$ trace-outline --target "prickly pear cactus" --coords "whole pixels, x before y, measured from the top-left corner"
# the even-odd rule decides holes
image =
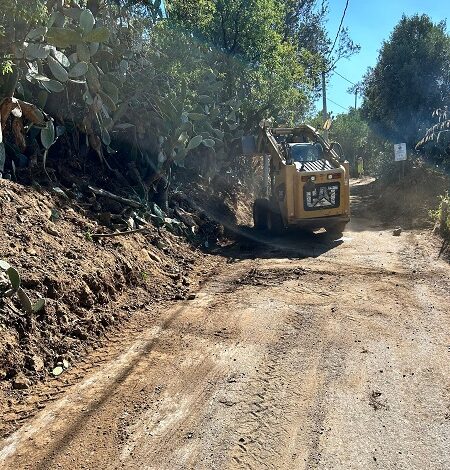
[[[45,305],[45,299],[41,298],[39,299],[33,305],[28,295],[21,286],[21,279],[17,270],[11,266],[5,260],[0,260],[0,298],[5,298],[10,297],[16,294],[23,310],[27,313],[38,313]]]

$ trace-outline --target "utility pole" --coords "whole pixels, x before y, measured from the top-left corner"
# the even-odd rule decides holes
[[[324,70],[322,73],[322,85],[323,105],[323,113],[322,111],[324,127],[328,119],[327,105],[326,88],[326,74]],[[328,140],[328,130],[324,128],[324,134],[325,140],[329,141]]]
[[[355,91],[355,112],[357,108],[357,99],[358,93],[358,89],[356,86]]]

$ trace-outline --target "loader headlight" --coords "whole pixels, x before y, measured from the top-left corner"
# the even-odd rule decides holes
[[[304,182],[312,182],[310,181],[314,182],[316,180],[316,176],[315,175],[309,176],[311,175],[305,175],[301,177],[301,181]]]
[[[328,174],[327,177],[329,180],[334,179],[340,179],[342,177],[342,173],[339,172],[339,173]]]

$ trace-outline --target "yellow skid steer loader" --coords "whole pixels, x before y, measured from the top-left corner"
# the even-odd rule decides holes
[[[286,228],[293,226],[309,230],[324,228],[335,235],[341,234],[350,219],[349,184],[349,164],[344,159],[341,146],[337,143],[329,143],[311,126],[304,124],[294,128],[272,128],[269,121],[261,121],[260,132],[257,144],[257,154],[265,157],[265,190],[267,197],[255,200],[253,208],[254,227],[258,229],[265,229],[280,233]]]

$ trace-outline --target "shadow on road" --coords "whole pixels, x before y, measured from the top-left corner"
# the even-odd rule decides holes
[[[242,226],[235,227],[229,227],[234,243],[214,249],[212,253],[234,259],[248,259],[261,258],[265,259],[288,258],[315,258],[326,253],[342,244],[345,240],[345,235],[337,239],[324,231],[314,233],[301,231],[297,229],[286,230],[282,235],[276,236],[267,232],[258,231],[248,226]],[[351,221],[348,226],[350,233],[369,231],[380,231],[395,226],[395,221],[382,221],[376,215],[377,192],[376,187],[377,181],[373,178],[365,178],[361,180],[353,180],[351,184]]]
[[[231,244],[217,248],[213,253],[232,259],[250,259],[261,258],[265,259],[290,258],[303,258],[317,257],[329,251],[343,243],[342,239],[336,239],[325,232],[313,233],[309,233],[296,230],[287,230],[283,235],[275,236],[267,232],[258,231],[249,226],[240,226],[235,229],[235,241]]]

